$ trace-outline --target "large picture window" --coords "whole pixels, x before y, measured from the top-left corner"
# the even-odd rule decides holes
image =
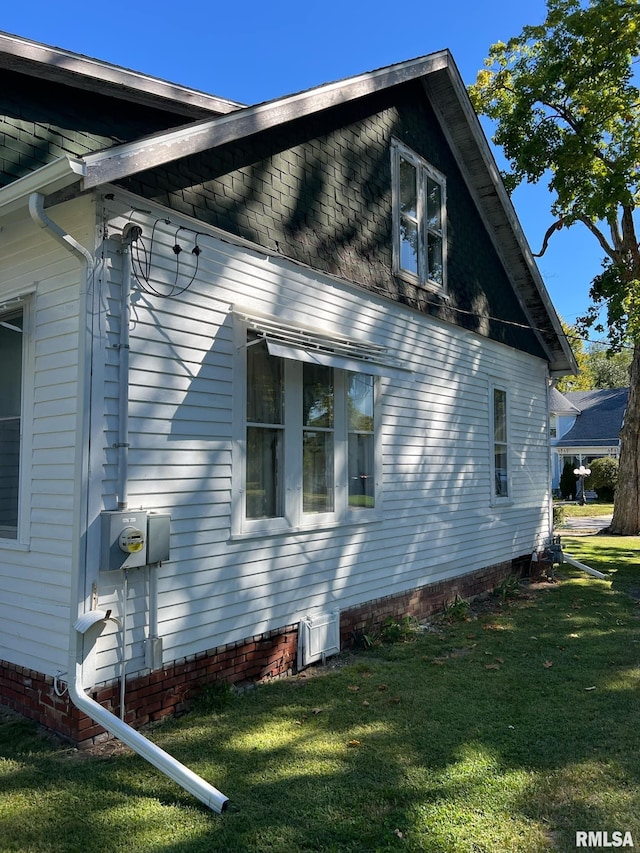
[[[2,367],[0,374],[0,538],[17,539],[19,498],[22,390],[23,360],[23,314],[21,310],[10,313],[0,314],[0,363]]]
[[[244,348],[246,384],[244,431],[242,436],[243,518],[242,530],[276,530],[331,521],[345,521],[353,512],[359,517],[376,508],[375,377],[367,373],[277,355],[272,351],[280,351],[257,333],[249,331]]]
[[[396,141],[392,147],[393,223],[393,245],[394,273],[424,286],[439,290],[445,290],[446,264],[446,187],[444,176],[409,148]]]

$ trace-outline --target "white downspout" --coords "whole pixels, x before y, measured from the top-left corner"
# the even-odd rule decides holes
[[[122,251],[123,259],[120,314],[119,345],[119,400],[118,423],[118,485],[117,489],[118,499],[117,509],[121,510],[128,508],[128,486],[129,412],[128,400],[129,396],[130,329],[131,293],[131,244],[137,240],[141,233],[140,227],[129,223],[122,232]]]
[[[117,717],[86,694],[83,687],[84,639],[86,632],[95,625],[105,623],[110,617],[110,613],[98,610],[79,613],[83,607],[81,577],[86,566],[86,558],[78,543],[74,543],[75,558],[72,567],[72,590],[76,591],[77,600],[72,602],[69,635],[69,695],[76,707],[119,739],[154,766],[215,812],[222,813],[228,804],[228,798],[214,787]],[[49,217],[44,211],[44,196],[40,193],[32,193],[29,198],[29,212],[34,222],[48,232],[51,236],[79,259],[85,268],[85,295],[90,282],[90,273],[94,259],[90,252]],[[87,368],[85,354],[81,350],[79,361],[79,388],[84,388],[83,377]],[[80,317],[82,325],[83,315],[81,310]]]

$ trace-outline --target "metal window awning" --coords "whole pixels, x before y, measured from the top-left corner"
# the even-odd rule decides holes
[[[407,379],[411,374],[411,370],[389,355],[386,347],[365,343],[344,337],[340,337],[282,323],[274,318],[261,317],[236,310],[235,315],[260,337],[265,340],[269,354],[274,356],[356,372]]]

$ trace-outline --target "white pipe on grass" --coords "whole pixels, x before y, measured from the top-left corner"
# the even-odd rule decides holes
[[[563,562],[565,562],[599,579],[607,579],[607,575],[604,574],[582,563],[563,552],[562,557]]]

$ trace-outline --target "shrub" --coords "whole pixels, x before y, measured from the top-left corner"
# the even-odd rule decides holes
[[[562,496],[566,501],[576,496],[576,476],[573,472],[575,466],[572,462],[566,461],[563,467],[559,485]]]
[[[564,505],[558,504],[553,506],[553,525],[554,529],[563,525],[565,520],[566,515],[566,511]]]
[[[619,464],[617,459],[613,457],[602,457],[593,460],[590,464],[591,473],[585,483],[586,488],[595,490],[599,500],[611,501],[613,500],[618,477],[618,470]]]

